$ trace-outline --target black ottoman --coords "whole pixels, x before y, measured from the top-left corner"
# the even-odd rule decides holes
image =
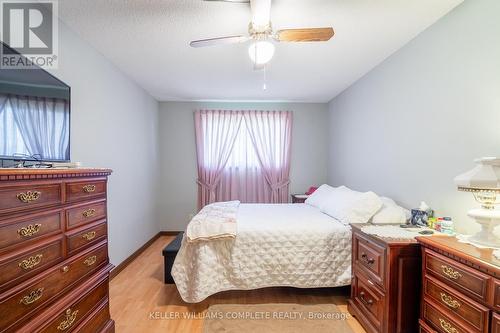
[[[185,232],[180,232],[173,241],[168,244],[162,251],[164,258],[164,283],[169,284],[174,284],[174,281],[171,275],[172,267],[174,263],[175,258],[181,246],[182,239]]]

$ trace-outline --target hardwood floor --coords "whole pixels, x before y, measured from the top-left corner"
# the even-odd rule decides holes
[[[200,303],[190,304],[183,302],[174,285],[164,285],[163,280],[163,258],[160,251],[174,238],[170,236],[163,236],[158,239],[110,282],[110,298],[111,316],[116,321],[116,333],[141,332],[155,333],[153,332],[194,333],[202,332],[203,320],[200,318],[211,304],[231,303],[238,304],[283,303],[320,304],[332,303],[336,304],[341,312],[347,312],[347,302],[348,288],[316,289],[270,288],[251,291],[231,291],[217,294]],[[361,333],[365,332],[356,320],[352,317],[347,321],[355,333]],[[183,319],[186,315],[197,316],[190,319]]]

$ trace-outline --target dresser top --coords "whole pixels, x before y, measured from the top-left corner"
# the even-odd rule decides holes
[[[479,266],[485,270],[493,273],[498,276],[500,275],[500,260],[493,255],[493,249],[479,248],[470,244],[459,242],[455,236],[432,236],[430,237],[417,237],[418,242],[422,244],[423,246],[428,247],[440,253],[456,259],[462,259],[459,261],[467,261],[475,266]]]
[[[111,169],[99,168],[0,168],[0,181],[23,180],[40,179],[63,178],[81,177],[104,176],[110,175],[112,171]]]

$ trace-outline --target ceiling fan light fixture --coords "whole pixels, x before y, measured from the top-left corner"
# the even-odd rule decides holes
[[[268,41],[256,41],[249,46],[249,56],[253,63],[258,66],[264,65],[268,63],[272,59],[274,54],[275,48],[274,44]]]

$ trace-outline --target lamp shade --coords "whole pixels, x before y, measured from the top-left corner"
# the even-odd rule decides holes
[[[476,165],[473,169],[458,176],[454,180],[459,190],[470,191],[491,191],[500,192],[500,158],[492,157],[486,157],[475,160]]]

